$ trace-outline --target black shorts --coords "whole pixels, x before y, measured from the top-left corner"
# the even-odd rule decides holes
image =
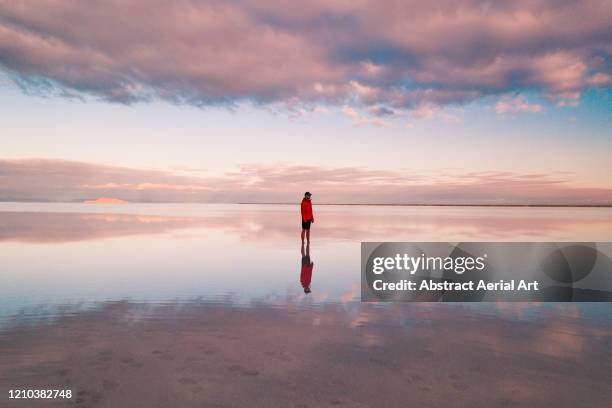
[[[302,221],[302,229],[305,230],[309,230],[312,222],[313,221],[309,220],[307,221]]]

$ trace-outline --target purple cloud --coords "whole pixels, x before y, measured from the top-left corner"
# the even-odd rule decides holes
[[[564,175],[521,174],[506,172],[477,172],[462,174],[446,174],[442,172],[422,175],[416,172],[368,169],[351,167],[327,168],[313,166],[273,165],[246,165],[218,177],[186,176],[169,172],[56,160],[29,159],[25,160],[0,160],[0,201],[81,201],[102,197],[141,202],[297,202],[305,190],[315,191],[317,203],[348,203],[503,204],[605,204],[612,205],[612,188],[578,186]]]
[[[56,92],[65,95],[90,95],[105,100],[126,103],[158,99],[201,106],[247,102],[287,106],[327,104],[365,109],[369,114],[386,116],[427,106],[461,104],[490,95],[533,90],[561,104],[575,105],[585,89],[612,85],[610,57],[612,50],[612,3],[598,0],[530,0],[518,2],[493,2],[477,0],[451,0],[436,2],[378,0],[372,1],[314,0],[297,4],[271,0],[247,0],[235,2],[182,0],[78,2],[44,0],[4,1],[0,1],[0,67],[27,91]]]

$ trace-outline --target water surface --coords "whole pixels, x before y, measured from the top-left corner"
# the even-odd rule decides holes
[[[251,205],[172,205],[150,204],[109,205],[0,203],[0,353],[3,357],[0,378],[2,399],[9,388],[46,385],[70,387],[78,394],[71,402],[81,406],[262,406],[405,406],[408,400],[423,406],[603,406],[612,399],[612,309],[609,304],[364,304],[359,303],[360,241],[612,241],[612,208],[367,207],[317,206],[309,257],[313,260],[312,294],[305,295],[300,284],[301,259],[299,206]],[[45,406],[65,406],[67,401],[45,401]],[[25,406],[15,401],[0,400],[12,406]]]
[[[0,252],[2,259],[3,284],[0,288],[0,304],[3,317],[36,308],[114,300],[165,301],[230,298],[238,302],[305,297],[299,284],[301,255],[298,207],[266,205],[171,205],[145,204],[113,205],[4,203],[0,205]],[[317,208],[317,221],[313,227],[310,254],[314,269],[310,302],[320,302],[358,300],[360,241],[612,241],[612,208],[516,208],[321,206]]]

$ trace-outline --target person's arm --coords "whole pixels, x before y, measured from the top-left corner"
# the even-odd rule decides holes
[[[302,201],[301,206],[301,211],[302,221],[306,222],[307,211],[305,203],[306,205],[306,203]]]
[[[310,213],[311,222],[313,223],[315,222],[313,209],[312,208],[312,203],[309,201]]]

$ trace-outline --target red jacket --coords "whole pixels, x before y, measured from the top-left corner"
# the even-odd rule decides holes
[[[313,213],[311,200],[304,198],[301,203],[301,209],[302,221],[306,222],[306,221],[310,220],[314,222],[314,218]]]
[[[302,265],[300,277],[300,281],[303,288],[305,288],[309,286],[311,282],[313,269],[313,263],[308,263],[310,264]]]

